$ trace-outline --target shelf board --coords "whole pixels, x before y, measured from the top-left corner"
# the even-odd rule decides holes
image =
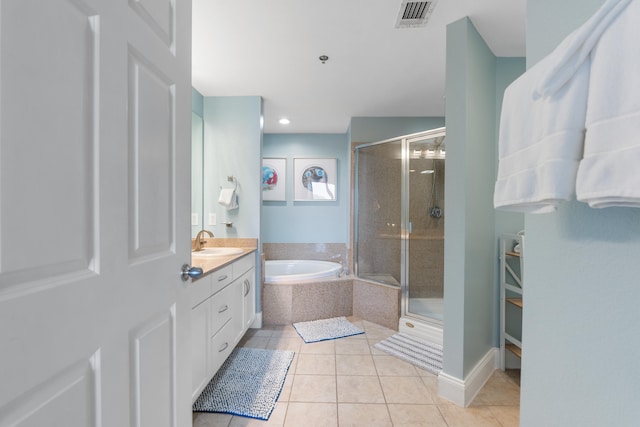
[[[511,343],[507,343],[506,345],[505,343],[505,349],[510,351],[517,356],[517,357],[522,358],[522,352],[521,348],[516,345]]]
[[[516,257],[520,257],[521,255],[520,253],[511,251],[507,251],[509,252],[505,252],[506,255]]]
[[[506,344],[511,343],[515,345],[520,348],[522,348],[522,344],[520,340],[517,339],[517,338],[506,332],[504,332],[504,337],[507,342],[506,343]]]
[[[506,298],[506,301],[520,308],[523,308],[523,299],[521,298]]]

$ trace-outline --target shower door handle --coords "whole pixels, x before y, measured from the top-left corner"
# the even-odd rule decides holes
[[[410,235],[413,231],[413,227],[412,222],[409,222],[408,225],[408,232]]]

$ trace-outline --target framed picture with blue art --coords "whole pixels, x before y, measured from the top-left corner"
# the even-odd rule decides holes
[[[296,158],[294,161],[294,201],[337,201],[337,159],[333,158]]]
[[[263,158],[262,165],[262,189],[263,201],[286,201],[286,193],[285,189],[286,185],[286,158]]]

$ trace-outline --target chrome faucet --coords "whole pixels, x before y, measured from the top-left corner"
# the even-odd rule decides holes
[[[205,242],[202,240],[202,236],[206,233],[207,234],[212,238],[214,237],[213,233],[210,231],[204,229],[200,231],[199,231],[195,238],[193,247],[193,251],[199,251],[203,250],[203,247],[202,247]]]

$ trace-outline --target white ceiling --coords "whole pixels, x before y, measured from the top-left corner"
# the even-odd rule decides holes
[[[399,29],[394,27],[403,0],[193,0],[193,85],[203,96],[263,96],[264,133],[345,133],[351,117],[444,116],[446,25],[467,15],[496,56],[525,56],[525,14],[526,0],[438,0],[426,27]],[[277,122],[282,117],[290,118],[291,124],[285,127]],[[325,65],[318,59],[320,55],[330,56]]]

